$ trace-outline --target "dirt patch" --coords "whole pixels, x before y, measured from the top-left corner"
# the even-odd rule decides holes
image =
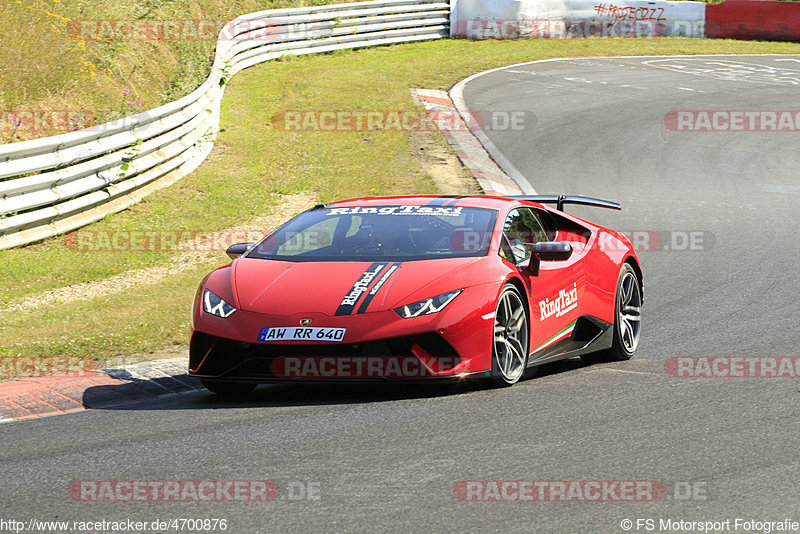
[[[484,193],[477,182],[469,171],[463,166],[458,158],[438,133],[421,131],[412,133],[411,144],[414,155],[420,163],[424,172],[432,178],[441,194],[450,195],[478,195]]]

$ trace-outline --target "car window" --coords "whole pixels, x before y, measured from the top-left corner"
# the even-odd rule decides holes
[[[292,255],[300,253],[308,253],[329,247],[333,241],[334,233],[337,226],[337,221],[333,219],[325,219],[307,228],[305,232],[299,232],[292,235],[276,248],[276,254],[281,255]]]
[[[256,245],[245,257],[297,261],[351,261],[382,260],[405,261],[427,259],[484,256],[488,254],[497,215],[497,210],[456,206],[405,206],[387,205],[383,206],[334,207],[311,210],[297,216]]]
[[[556,220],[552,214],[542,209],[534,208],[533,210],[545,231],[546,241],[554,241],[557,239],[558,227]]]
[[[513,251],[509,242],[505,235],[503,235],[500,242],[499,255],[503,258],[512,263],[516,263]]]
[[[514,209],[508,214],[503,227],[503,236],[499,252],[502,257],[516,264],[522,263],[530,257],[530,245],[538,242],[547,241],[547,236],[539,217],[532,208],[523,207]]]
[[[359,230],[362,225],[363,221],[363,217],[357,215],[350,218],[350,222],[349,225],[345,224],[345,226],[348,226],[345,237],[345,238],[349,238],[355,235]]]

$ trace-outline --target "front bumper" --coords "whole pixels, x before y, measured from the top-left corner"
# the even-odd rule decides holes
[[[422,380],[474,376],[490,371],[494,318],[485,316],[493,311],[496,290],[489,284],[467,289],[441,312],[405,320],[392,310],[348,316],[328,316],[323,314],[299,313],[288,316],[272,316],[240,310],[225,319],[203,313],[199,308],[194,311],[194,327],[190,347],[189,374],[203,379],[260,383],[305,380],[330,381],[391,380]],[[342,342],[337,343],[298,341],[261,342],[257,339],[263,327],[280,328],[300,325],[300,320],[311,318],[313,326],[348,329]]]

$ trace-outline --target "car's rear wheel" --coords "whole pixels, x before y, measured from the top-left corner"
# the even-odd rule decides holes
[[[223,396],[240,396],[245,395],[253,390],[258,385],[251,383],[242,383],[222,381],[206,380],[200,380],[205,388],[214,393]]]
[[[641,314],[642,296],[640,283],[633,269],[629,264],[624,263],[619,275],[615,302],[615,322],[613,326],[613,338],[612,347],[606,350],[582,356],[583,360],[592,363],[599,362],[622,361],[630,359],[638,347],[641,327]]]
[[[528,359],[529,331],[528,320],[524,302],[517,288],[512,284],[506,284],[500,294],[495,315],[493,341],[492,376],[494,384],[502,386],[510,386],[518,382],[525,372]]]

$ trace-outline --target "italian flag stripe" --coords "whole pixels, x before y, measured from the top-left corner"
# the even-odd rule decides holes
[[[535,350],[534,353],[538,352],[559,341],[563,339],[569,335],[574,329],[577,321],[574,321],[564,329],[551,338]]]

